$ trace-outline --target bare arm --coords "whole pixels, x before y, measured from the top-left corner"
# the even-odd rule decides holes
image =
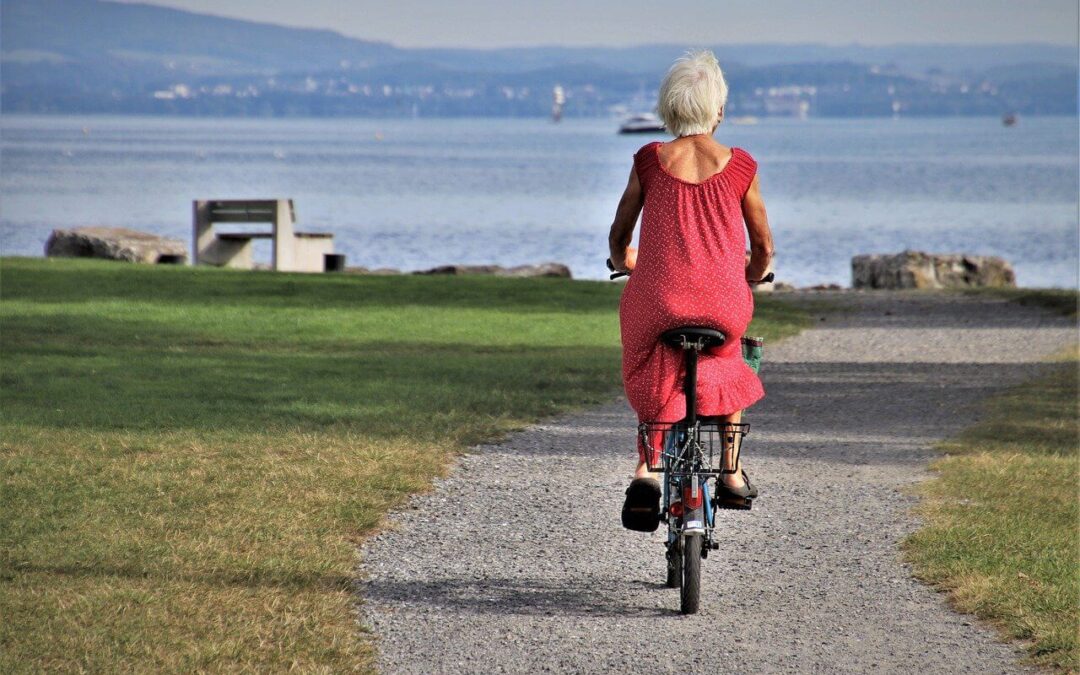
[[[773,240],[768,221],[764,202],[760,192],[759,179],[755,176],[742,202],[742,211],[749,235],[751,250],[751,259],[746,268],[746,280],[753,282],[760,279],[764,276],[773,256]]]
[[[615,269],[621,271],[628,271],[627,265],[626,254],[633,237],[633,232],[643,205],[643,193],[635,170],[632,167],[626,188],[619,202],[614,220],[609,235],[609,248],[610,258]]]

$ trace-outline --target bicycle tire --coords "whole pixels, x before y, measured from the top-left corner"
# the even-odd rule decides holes
[[[701,569],[703,535],[699,533],[683,535],[682,558],[682,575],[680,590],[680,610],[682,614],[694,614],[698,612],[700,596],[700,567]]]

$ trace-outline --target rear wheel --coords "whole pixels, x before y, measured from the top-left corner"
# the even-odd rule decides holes
[[[693,614],[698,611],[700,594],[700,572],[703,535],[699,533],[683,535],[681,578],[680,609],[682,614]]]

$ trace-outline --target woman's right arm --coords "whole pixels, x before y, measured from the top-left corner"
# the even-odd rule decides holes
[[[627,250],[633,238],[633,232],[643,205],[643,192],[636,171],[632,167],[626,188],[619,202],[614,220],[609,235],[609,254],[614,268],[619,271],[626,271],[630,269],[627,265]]]
[[[758,176],[755,175],[742,201],[742,210],[750,240],[751,252],[751,259],[745,271],[747,281],[754,282],[764,277],[773,256],[773,240],[767,217],[764,201],[761,195]]]

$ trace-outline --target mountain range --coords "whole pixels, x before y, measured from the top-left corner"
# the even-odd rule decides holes
[[[496,49],[407,49],[324,30],[301,29],[193,13],[156,6],[92,0],[4,0],[0,6],[0,109],[4,112],[288,116],[454,116],[458,115],[537,116],[550,114],[554,86],[565,91],[567,116],[607,115],[652,107],[652,96],[667,65],[690,45],[663,44],[621,48],[560,46]],[[775,44],[711,45],[722,62],[732,89],[729,114],[819,116],[1077,114],[1077,54],[1076,47],[1044,44],[843,46]]]

